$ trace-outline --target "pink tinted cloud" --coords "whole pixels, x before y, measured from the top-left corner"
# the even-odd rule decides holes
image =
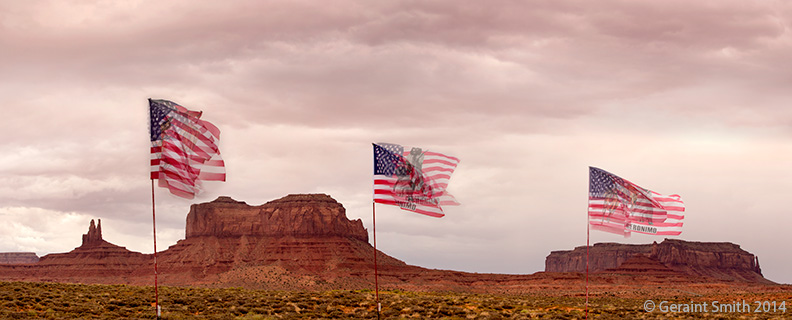
[[[291,192],[329,192],[345,204],[351,217],[369,217],[370,141],[386,141],[438,148],[463,158],[456,186],[464,201],[442,224],[394,214],[381,218],[394,226],[382,238],[395,245],[385,251],[425,266],[496,272],[507,269],[474,261],[482,252],[451,258],[453,265],[437,259],[434,251],[402,247],[405,238],[427,233],[436,251],[487,240],[478,250],[501,247],[506,251],[485,254],[509,266],[508,272],[537,272],[547,251],[580,245],[579,228],[562,224],[578,215],[577,191],[585,195],[585,166],[597,164],[659,189],[683,193],[691,199],[691,217],[685,237],[723,242],[725,236],[700,224],[724,209],[752,212],[784,221],[767,190],[787,189],[764,171],[783,172],[777,150],[784,150],[792,115],[788,109],[790,77],[783,66],[790,55],[789,5],[779,2],[732,2],[532,1],[459,2],[449,1],[334,2],[323,6],[311,1],[208,3],[142,2],[19,2],[0,10],[0,82],[0,102],[15,116],[0,118],[0,133],[11,138],[2,145],[9,153],[1,178],[9,187],[0,200],[15,206],[94,215],[140,224],[148,223],[146,165],[145,98],[167,98],[204,111],[206,118],[221,127],[230,180],[213,191],[259,204]],[[716,195],[731,189],[730,180],[770,184],[757,207],[749,196],[722,207]],[[179,235],[188,205],[163,196],[165,227]],[[771,243],[749,238],[734,238],[749,248],[773,248]],[[657,158],[656,149],[677,144],[672,156]],[[29,163],[14,163],[20,154],[30,155]],[[525,250],[525,256],[514,257],[515,243]],[[552,248],[532,246],[552,238]],[[66,150],[79,143],[85,152]],[[773,143],[754,150],[757,141]],[[446,237],[432,237],[430,229]],[[562,226],[550,232],[547,225]]]

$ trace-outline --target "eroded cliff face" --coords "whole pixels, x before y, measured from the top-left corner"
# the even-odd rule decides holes
[[[125,278],[136,273],[143,273],[151,269],[151,261],[148,256],[141,253],[131,251],[103,240],[101,233],[101,222],[98,226],[91,219],[88,232],[82,236],[82,245],[69,252],[48,254],[38,259],[36,263],[28,264],[6,265],[0,266],[0,279],[7,280],[40,281],[85,282],[92,283],[128,283]]]
[[[758,261],[758,257],[742,249],[737,244],[729,243],[713,243],[691,242],[673,239],[667,239],[661,243],[652,245],[650,256],[654,257],[661,262],[673,269],[690,274],[728,280],[747,281],[751,282],[756,281],[762,282],[764,280]]]
[[[10,252],[6,253],[0,253],[0,264],[28,264],[35,263],[39,261],[39,257],[33,252]]]
[[[101,218],[98,221],[98,226],[94,223],[94,219],[90,221],[89,228],[88,232],[82,236],[82,242],[81,247],[99,244],[103,241],[102,235],[101,224]]]
[[[198,279],[212,278],[208,275],[221,273],[243,266],[276,266],[292,272],[327,277],[365,272],[373,268],[373,249],[368,243],[368,234],[361,220],[348,220],[343,206],[326,194],[301,194],[287,196],[255,207],[228,197],[221,197],[211,202],[193,205],[187,217],[186,230],[186,239],[180,241],[161,254],[161,267],[166,272],[189,274]],[[406,263],[380,253],[379,264],[407,267]]]
[[[220,197],[214,201],[207,203],[193,205],[187,217],[186,232],[186,239],[205,236],[216,237],[239,237],[244,236],[277,238],[284,237],[340,237],[356,239],[368,243],[368,234],[360,219],[354,221],[347,219],[345,209],[342,205],[328,195],[322,194],[306,194],[304,195],[290,195],[259,206],[250,206],[243,202],[236,201],[228,197]]]
[[[661,243],[640,245],[609,243],[596,244],[589,248],[589,272],[602,272],[609,269],[617,269],[627,260],[638,255],[642,255],[657,261],[673,270],[693,276],[700,276],[729,281],[768,282],[762,275],[757,256],[741,249],[739,245],[728,243],[714,243],[694,242],[672,239],[666,239]],[[545,272],[586,272],[586,247],[582,246],[570,251],[553,251],[546,259]]]
[[[629,258],[638,254],[650,255],[651,250],[650,245],[618,244],[617,243],[599,243],[589,247],[589,271],[594,272],[607,269],[617,268]],[[586,272],[586,246],[580,246],[571,251],[552,251],[546,259],[545,272]]]
[[[144,257],[143,253],[134,252],[122,247],[106,241],[102,238],[101,223],[100,219],[98,225],[91,219],[89,226],[88,232],[82,236],[82,245],[67,253],[58,253],[46,255],[40,258],[39,265],[63,265],[84,264],[85,261],[95,261],[96,264],[101,265],[105,264],[124,265],[131,263],[137,264],[139,259]]]
[[[411,265],[375,250],[368,242],[367,233],[360,220],[349,220],[342,205],[326,194],[288,195],[256,207],[224,196],[211,202],[194,205],[187,216],[186,238],[157,255],[159,283],[165,285],[243,286],[248,288],[285,290],[308,289],[312,290],[370,288],[373,283],[374,256],[377,261],[380,284],[385,287],[418,290],[524,290],[575,286],[586,279],[581,274],[561,273],[539,273],[532,275],[483,274],[427,269]],[[592,271],[601,271],[591,276],[593,281],[667,284],[669,279],[681,283],[695,283],[699,280],[691,275],[701,275],[718,279],[767,282],[761,275],[755,256],[730,243],[697,243],[666,239],[662,244],[647,245],[598,244],[592,247]],[[0,264],[0,280],[45,281],[148,285],[152,283],[154,267],[154,255],[133,252],[102,239],[101,222],[91,221],[81,245],[70,252],[45,255],[35,264]],[[585,271],[585,246],[574,250],[553,252],[546,260],[547,272]]]
[[[186,239],[157,254],[159,283],[170,285],[215,285],[232,284],[284,289],[294,288],[296,279],[308,279],[305,283],[342,281],[338,286],[358,286],[371,282],[375,250],[368,244],[368,235],[361,220],[348,220],[343,206],[329,196],[323,194],[291,195],[255,207],[224,196],[211,202],[193,205],[187,217]],[[0,279],[9,280],[141,284],[150,284],[154,267],[154,255],[133,252],[102,239],[101,220],[97,223],[91,220],[86,234],[82,234],[82,245],[69,252],[48,254],[32,265],[0,265]],[[399,275],[409,271],[417,274],[421,268],[411,266],[381,252],[377,252],[378,266]]]

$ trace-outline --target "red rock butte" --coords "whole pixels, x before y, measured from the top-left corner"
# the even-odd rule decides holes
[[[673,271],[683,274],[727,281],[735,281],[765,283],[772,283],[763,277],[757,256],[741,249],[739,245],[728,243],[713,243],[693,242],[674,239],[666,239],[663,242],[643,245],[637,244],[599,243],[589,248],[589,271],[603,273],[623,272],[628,270],[623,267],[629,260],[631,264],[639,261],[645,265],[652,264],[657,268],[664,270]],[[545,259],[545,272],[586,272],[586,247],[582,246],[570,251],[554,251]]]
[[[238,237],[265,237],[269,238],[292,237],[342,237],[356,239],[368,243],[368,234],[360,219],[351,221],[347,219],[343,206],[331,197],[323,194],[311,194],[309,195],[292,195],[272,201],[260,206],[250,206],[243,202],[234,200],[229,197],[220,197],[213,202],[193,205],[187,217],[186,230],[186,238],[215,237],[233,238]]]
[[[39,257],[33,252],[11,252],[7,253],[0,253],[0,264],[28,264],[35,263],[39,261]]]
[[[361,220],[349,220],[342,204],[325,194],[296,194],[255,206],[224,196],[210,202],[192,205],[186,219],[185,239],[157,254],[160,285],[192,285],[214,287],[239,286],[256,289],[356,289],[373,287],[375,250],[368,242],[368,233]],[[660,244],[642,246],[607,244],[592,246],[599,279],[614,274],[645,277],[655,275],[662,281],[672,275],[677,282],[734,281],[769,284],[762,276],[756,258],[732,244],[704,244],[674,240],[667,240]],[[0,273],[0,280],[43,281],[88,283],[152,285],[154,272],[154,254],[142,254],[108,242],[102,239],[101,219],[96,223],[92,220],[80,246],[67,253],[48,254],[35,261],[30,253],[0,254]],[[585,278],[579,273],[581,264],[580,248],[567,252],[554,251],[547,259],[548,271],[527,275],[485,274],[429,269],[410,265],[376,250],[381,287],[410,290],[438,290],[524,292],[540,288],[569,288],[571,282],[578,284]],[[729,267],[718,269],[713,267],[720,263]]]
[[[224,196],[211,202],[192,205],[186,219],[186,238],[157,254],[160,284],[172,285],[240,286],[284,289],[310,287],[347,288],[368,287],[373,280],[374,250],[368,243],[368,234],[361,220],[348,220],[343,206],[327,194],[302,194],[287,196],[255,207]],[[92,219],[88,232],[82,236],[82,245],[69,252],[49,254],[33,261],[28,252],[26,261],[17,253],[4,254],[15,259],[0,266],[0,280],[48,281],[90,283],[150,284],[153,277],[153,255],[134,252],[108,242],[102,239],[101,220],[97,225]],[[390,273],[418,272],[424,269],[408,265],[381,252],[377,252],[378,265],[383,271],[383,279],[391,279]]]

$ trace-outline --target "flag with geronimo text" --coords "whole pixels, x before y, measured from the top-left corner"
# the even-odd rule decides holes
[[[647,189],[642,188],[628,181],[599,168],[590,167],[589,204],[588,208],[589,224],[594,229],[628,236],[633,232],[655,235],[680,235],[683,224],[685,207],[680,195],[663,195]]]
[[[446,191],[451,175],[459,162],[457,158],[415,147],[409,148],[397,144],[377,143],[374,146],[374,201],[378,203],[398,206],[402,209],[435,217],[440,217],[444,216],[442,205],[459,205],[455,198]]]
[[[150,173],[151,179],[157,179],[159,186],[168,188],[172,194],[191,200],[201,190],[200,181],[225,181],[226,177],[224,164],[218,146],[220,132],[218,128],[206,121],[200,119],[202,113],[189,110],[173,102],[166,100],[155,100],[149,99],[151,148]]]

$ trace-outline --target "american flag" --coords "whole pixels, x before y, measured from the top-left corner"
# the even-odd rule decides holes
[[[382,143],[375,143],[374,148],[374,202],[384,204],[398,206],[402,209],[435,217],[444,217],[442,205],[459,205],[455,198],[446,191],[451,175],[459,162],[457,158],[419,148],[407,148],[398,144]]]
[[[683,224],[685,207],[680,195],[663,195],[647,189],[642,188],[628,181],[599,168],[590,167],[589,203],[588,212],[590,225],[595,229],[628,236],[633,232],[656,235],[680,235]]]
[[[150,175],[151,179],[157,179],[160,187],[167,187],[172,194],[191,200],[201,190],[200,181],[225,181],[226,177],[224,165],[218,147],[220,130],[212,124],[200,119],[202,113],[189,110],[173,102],[166,100],[155,100],[149,99],[150,109],[150,130],[151,146]]]

